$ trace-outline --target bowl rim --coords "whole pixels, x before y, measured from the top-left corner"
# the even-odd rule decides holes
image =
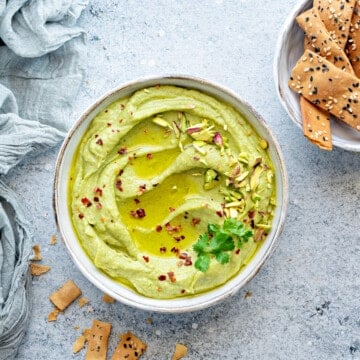
[[[303,11],[308,7],[310,8],[312,0],[302,0],[292,9],[279,31],[277,40],[275,48],[273,66],[273,76],[277,95],[280,102],[282,106],[285,110],[288,115],[295,125],[302,130],[302,123],[298,121],[292,109],[288,103],[284,98],[282,94],[282,84],[280,84],[279,74],[280,64],[282,53],[283,45],[285,37],[289,32],[292,27],[296,22],[296,17]],[[341,137],[335,138],[333,136],[332,141],[333,146],[339,148],[349,151],[360,152],[360,143],[355,145],[348,143],[346,139]],[[341,124],[345,127],[348,126],[345,124]]]
[[[233,91],[212,81],[206,80],[202,78],[188,75],[167,74],[138,78],[115,87],[96,99],[76,120],[68,132],[62,144],[57,157],[55,171],[53,194],[53,205],[56,224],[72,260],[83,275],[93,284],[105,293],[125,304],[143,310],[165,313],[180,313],[200,310],[216,304],[233,295],[246,285],[259,271],[273,251],[283,230],[288,209],[289,193],[288,177],[281,149],[275,137],[266,122],[252,106],[241,98]],[[228,96],[244,106],[251,113],[271,139],[271,144],[277,157],[278,165],[281,171],[275,175],[281,178],[281,204],[276,204],[279,210],[278,225],[264,254],[254,266],[253,270],[241,281],[226,291],[203,301],[199,301],[214,290],[206,291],[195,296],[170,299],[152,299],[135,292],[133,298],[123,297],[97,279],[97,275],[110,279],[111,278],[97,269],[97,274],[93,274],[85,269],[83,264],[73,251],[62,226],[62,221],[59,209],[59,197],[58,193],[61,169],[67,148],[74,134],[82,124],[100,105],[110,97],[129,88],[136,87],[135,91],[145,87],[144,83],[151,82],[153,86],[162,81],[166,81],[165,85],[183,86],[175,82],[194,82],[212,89]],[[73,229],[72,239],[81,247]],[[239,276],[235,275],[231,280],[215,289],[220,289]],[[95,113],[89,121],[89,124],[96,115]],[[121,289],[128,289],[120,284]],[[199,89],[197,91],[207,92]],[[190,84],[187,88],[192,88]]]

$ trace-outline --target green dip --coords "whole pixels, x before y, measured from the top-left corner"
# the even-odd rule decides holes
[[[151,298],[173,298],[197,294],[214,288],[224,283],[237,274],[250,261],[270,230],[275,206],[275,182],[273,165],[267,151],[267,141],[261,138],[238,111],[229,105],[201,92],[173,86],[157,86],[138,91],[128,97],[115,101],[93,119],[81,141],[73,160],[69,181],[69,204],[73,225],[82,246],[96,267],[112,278]],[[208,224],[222,224],[226,218],[234,218],[242,221],[254,233],[253,237],[238,250],[231,251],[229,264],[221,264],[212,258],[208,270],[204,272],[197,270],[194,265],[197,255],[193,248],[200,235],[206,232]]]

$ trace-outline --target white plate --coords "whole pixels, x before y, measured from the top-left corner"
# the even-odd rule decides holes
[[[303,42],[304,44],[304,33],[298,25],[296,21],[297,16],[311,7],[313,2],[312,0],[301,1],[288,17],[280,33],[275,53],[274,66],[274,78],[277,92],[281,103],[290,117],[299,128],[302,129],[302,124],[299,95],[293,91],[288,86],[288,82],[292,69],[304,51]],[[341,121],[332,120],[331,126],[332,132],[332,141],[333,145],[346,150],[360,152],[360,133],[350,127]]]

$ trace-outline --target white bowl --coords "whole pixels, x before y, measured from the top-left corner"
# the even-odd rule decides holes
[[[270,254],[282,230],[287,210],[288,196],[288,182],[284,162],[278,145],[265,122],[252,108],[232,92],[210,82],[197,78],[181,76],[164,76],[153,78],[141,79],[125,84],[110,91],[95,102],[75,123],[66,138],[62,146],[57,160],[54,189],[54,205],[57,223],[66,246],[73,260],[83,274],[97,287],[120,302],[145,310],[174,313],[198,310],[214,304],[234,294],[248,282],[258,271]],[[269,152],[275,168],[277,205],[274,216],[272,230],[250,263],[235,277],[222,286],[210,291],[194,296],[168,300],[159,300],[146,297],[114,281],[94,266],[82,248],[74,232],[68,207],[67,197],[68,185],[68,175],[74,153],[80,141],[93,118],[106,107],[117,99],[122,98],[140,89],[159,84],[164,85],[173,85],[195,89],[209,94],[232,105],[243,114],[260,135],[269,141]]]
[[[303,12],[311,8],[313,0],[306,0],[300,2],[288,17],[280,33],[275,53],[274,66],[274,78],[277,92],[281,103],[294,123],[302,130],[302,122],[299,98],[299,95],[293,91],[288,86],[288,82],[292,69],[304,51],[304,35],[303,31],[298,25],[296,21],[296,17]],[[353,129],[341,121],[332,120],[331,126],[332,132],[332,142],[334,146],[352,151],[360,152],[360,132]]]

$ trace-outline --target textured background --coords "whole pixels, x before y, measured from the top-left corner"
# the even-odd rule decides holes
[[[142,359],[170,359],[175,342],[184,342],[189,348],[188,359],[360,359],[360,271],[359,267],[360,251],[360,154],[336,150],[330,153],[321,152],[306,141],[282,108],[275,93],[272,75],[272,65],[276,40],[282,24],[296,1],[249,0],[175,1],[134,1],[92,0],[79,21],[88,34],[88,68],[86,78],[75,105],[73,120],[101,94],[121,83],[142,76],[169,73],[188,74],[210,79],[231,89],[253,105],[269,123],[283,150],[290,180],[290,203],[286,225],[275,252],[256,277],[234,297],[218,305],[200,312],[176,315],[165,315],[140,311],[118,303],[109,305],[101,301],[102,294],[82,276],[72,262],[61,240],[54,246],[49,245],[50,238],[56,231],[52,207],[52,188],[57,149],[27,161],[11,171],[5,180],[22,197],[36,232],[35,241],[41,245],[45,264],[52,265],[48,274],[33,279],[32,296],[33,309],[28,330],[18,354],[18,359],[83,359],[84,352],[72,356],[72,343],[84,328],[90,327],[94,318],[113,323],[109,349],[111,355],[117,343],[117,334],[130,329],[148,344],[148,349]],[[91,303],[81,308],[75,303],[54,323],[47,323],[47,315],[52,308],[47,296],[69,278],[74,279]]]

